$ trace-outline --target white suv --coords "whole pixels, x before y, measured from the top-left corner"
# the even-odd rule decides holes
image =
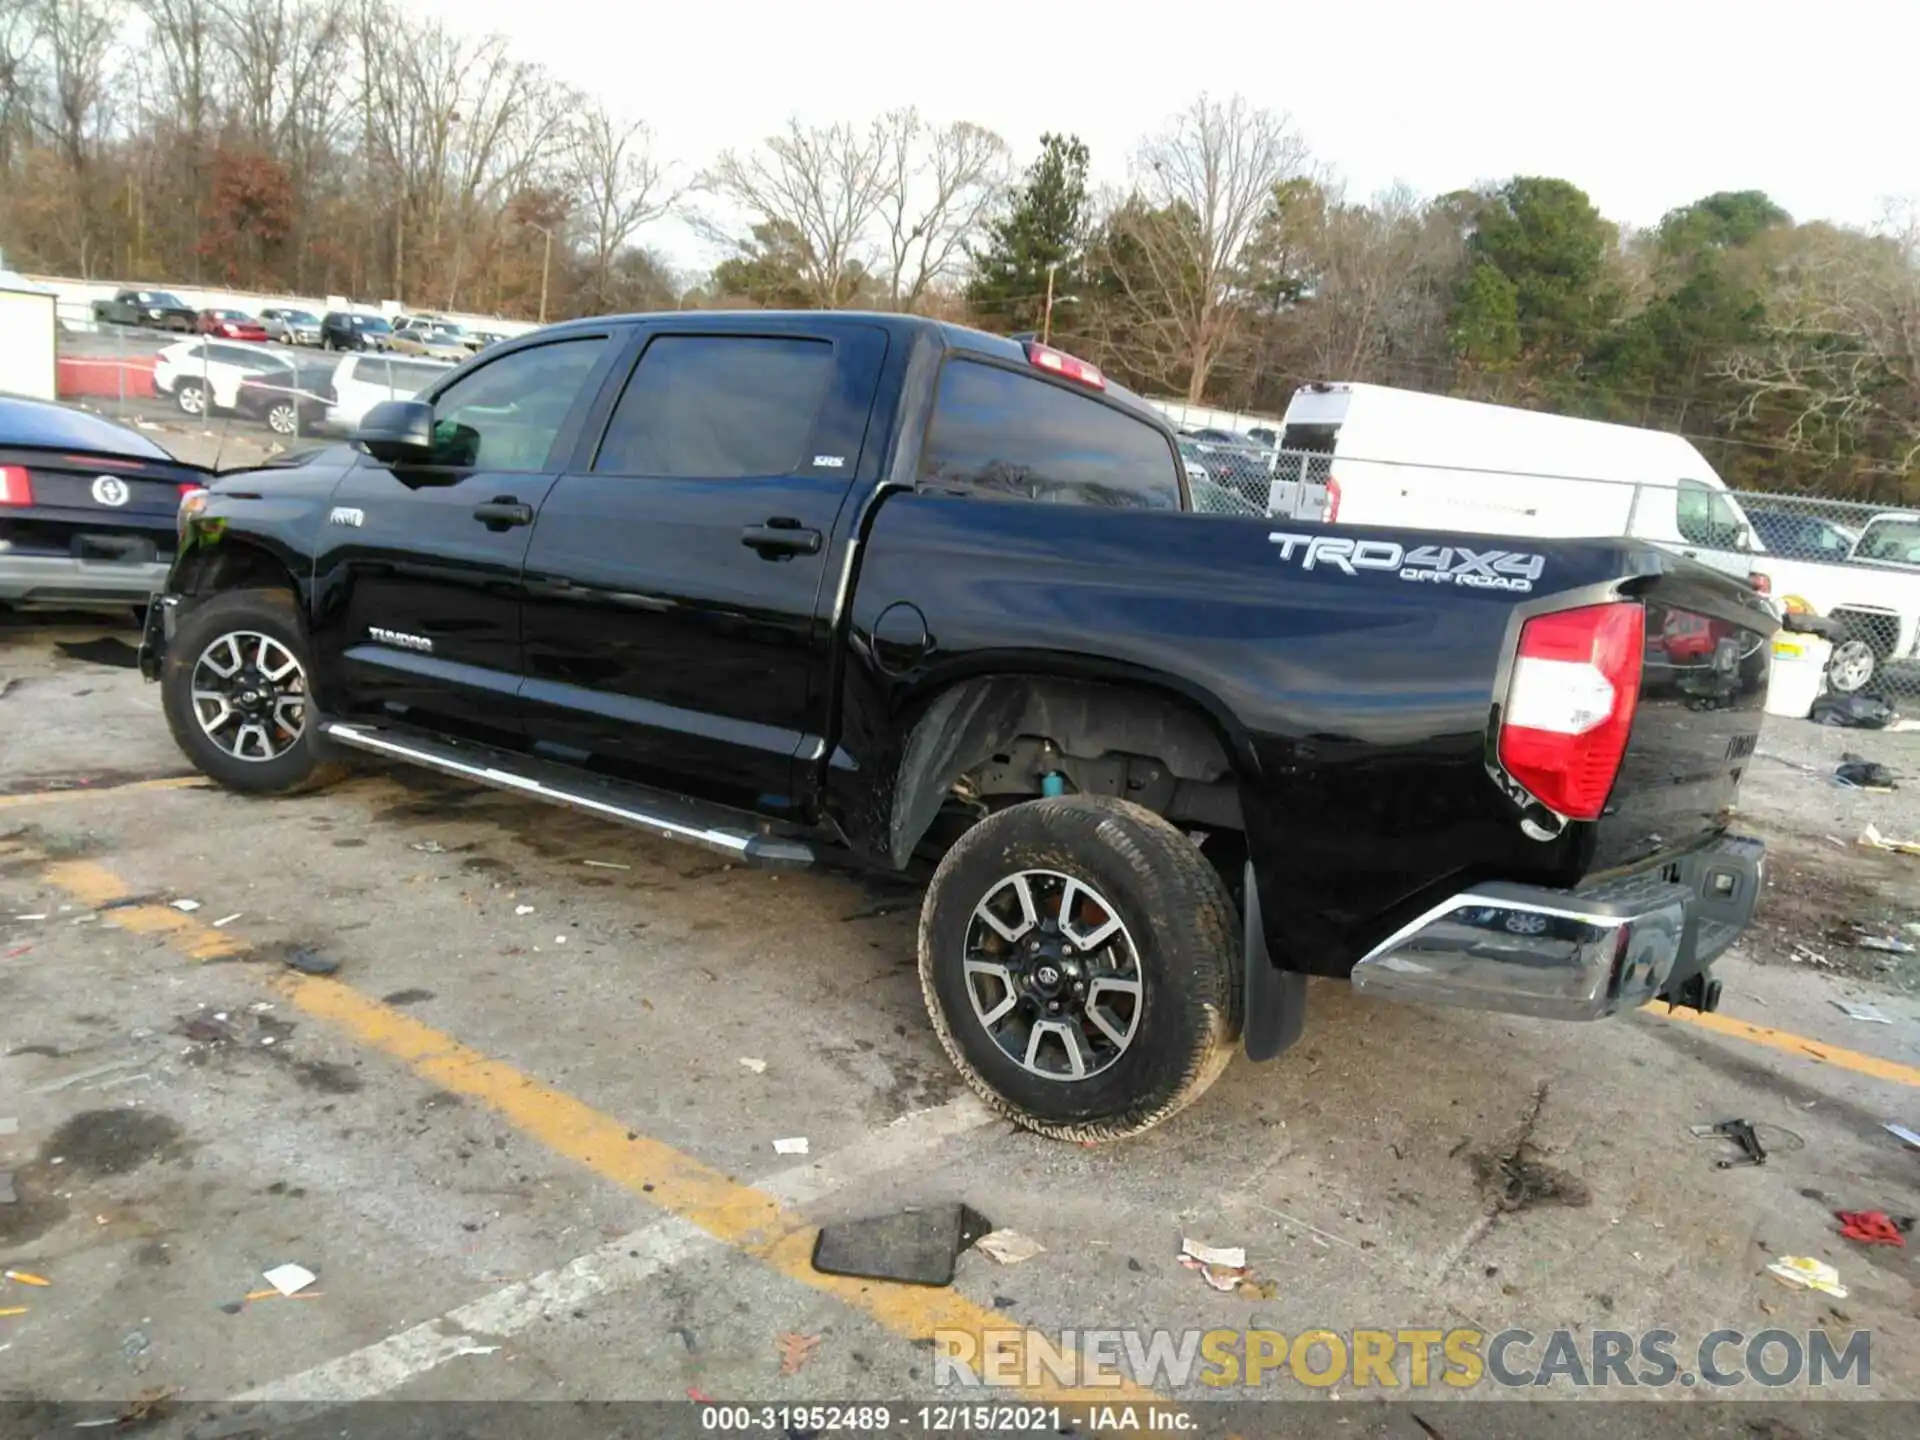
[[[333,375],[334,402],[327,407],[327,424],[343,429],[351,430],[374,404],[390,399],[414,397],[452,369],[454,365],[426,359],[391,357],[385,354],[352,353],[340,361]]]
[[[174,343],[157,352],[153,383],[158,394],[171,398],[181,411],[191,416],[204,416],[214,411],[230,411],[237,408],[241,382],[251,376],[294,369],[288,357],[261,346],[207,339]]]

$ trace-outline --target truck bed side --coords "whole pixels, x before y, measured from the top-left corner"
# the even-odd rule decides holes
[[[1485,878],[1571,886],[1593,871],[1625,865],[1698,841],[1724,823],[1764,697],[1765,645],[1754,670],[1755,641],[1773,622],[1720,577],[1632,542],[1466,539],[1461,545],[1538,556],[1538,578],[1512,589],[1407,579],[1397,570],[1305,563],[1303,548],[1275,540],[1276,521],[1028,504],[893,491],[872,512],[851,607],[837,758],[825,780],[829,804],[858,845],[877,853],[906,736],[934,698],[960,680],[987,674],[1120,682],[1157,689],[1205,718],[1231,759],[1250,847],[1262,858],[1262,908],[1273,953],[1290,967],[1341,975],[1399,917]],[[1704,687],[1706,709],[1691,709],[1671,664],[1648,680],[1667,697],[1649,702],[1628,753],[1617,812],[1543,842],[1523,835],[1517,809],[1487,769],[1491,709],[1522,606],[1590,603],[1619,589],[1649,589],[1718,613],[1702,623],[1735,635],[1746,666]],[[1432,551],[1449,545],[1444,535],[1288,525],[1287,532]],[[924,620],[925,640],[902,648],[902,615]],[[1667,629],[1666,608],[1652,605],[1649,632]]]

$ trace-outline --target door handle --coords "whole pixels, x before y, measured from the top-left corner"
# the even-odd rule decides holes
[[[741,543],[755,550],[767,559],[783,559],[797,554],[816,555],[822,547],[823,537],[818,530],[803,527],[798,520],[788,517],[773,517],[763,524],[746,526],[741,533]]]
[[[475,506],[472,517],[484,523],[490,531],[501,532],[513,527],[533,524],[534,513],[531,506],[520,502],[511,496],[498,496],[492,501]]]

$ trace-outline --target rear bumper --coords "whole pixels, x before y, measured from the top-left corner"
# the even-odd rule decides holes
[[[1474,888],[1436,906],[1387,939],[1357,963],[1350,978],[1356,990],[1398,999],[1555,1019],[1601,1019],[1677,992],[1734,941],[1750,919],[1762,885],[1765,846],[1758,840],[1727,837],[1656,868],[1571,891],[1495,883]]]
[[[170,561],[124,563],[104,560],[85,560],[66,555],[26,555],[0,551],[0,602],[39,604],[143,603],[165,585]]]

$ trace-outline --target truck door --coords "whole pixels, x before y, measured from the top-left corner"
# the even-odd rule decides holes
[[[520,573],[535,515],[572,445],[611,360],[608,332],[565,335],[509,351],[468,371],[434,395],[436,453],[427,464],[386,465],[363,456],[336,488],[318,550],[315,639],[334,711],[489,740],[509,740],[519,734],[513,697],[520,681]]]
[[[524,710],[535,748],[572,763],[746,807],[776,811],[796,805],[794,755],[824,742],[826,630],[848,555],[834,544],[836,523],[856,473],[888,338],[877,326],[822,317],[816,320],[722,319],[663,325],[649,334],[596,446],[558,480],[539,513],[526,563]]]

